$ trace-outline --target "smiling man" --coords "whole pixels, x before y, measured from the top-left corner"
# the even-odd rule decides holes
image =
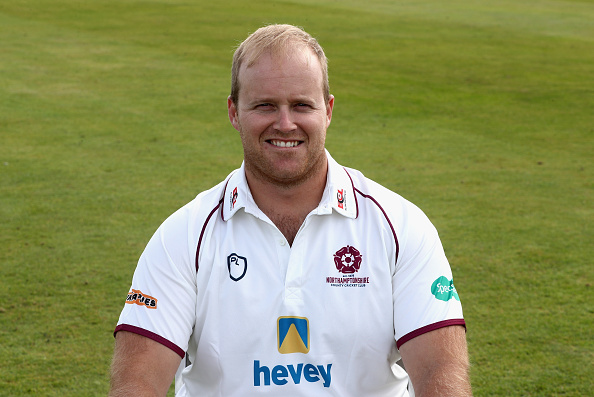
[[[116,330],[111,395],[164,396],[175,374],[177,396],[409,396],[443,396],[470,396],[464,318],[450,269],[436,231],[423,212],[405,199],[363,176],[360,172],[338,165],[324,148],[327,129],[331,123],[334,98],[329,92],[326,55],[315,39],[299,28],[289,25],[272,25],[257,30],[238,47],[233,58],[231,94],[227,100],[229,120],[239,132],[244,150],[244,163],[217,186],[205,192],[169,217],[152,237],[140,259]],[[402,357],[405,369],[395,364]]]
[[[320,61],[313,51],[305,45],[296,47],[287,37],[285,42],[250,62],[241,62],[241,55],[250,50],[248,41],[245,48],[240,48],[235,62],[240,62],[237,81],[241,81],[241,89],[237,88],[228,99],[229,118],[232,124],[240,133],[244,150],[244,164],[246,177],[252,196],[262,211],[267,214],[291,245],[298,230],[308,213],[319,204],[325,186],[328,166],[324,147],[326,132],[331,120],[334,97],[324,94],[327,81]],[[266,47],[266,42],[257,44]]]

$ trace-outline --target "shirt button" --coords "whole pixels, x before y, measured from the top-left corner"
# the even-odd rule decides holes
[[[281,246],[285,246],[286,244],[286,240],[284,239],[279,239],[279,243]]]

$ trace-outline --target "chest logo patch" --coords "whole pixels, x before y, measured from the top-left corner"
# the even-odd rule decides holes
[[[233,253],[227,257],[227,262],[229,273],[230,278],[234,281],[238,281],[242,279],[245,275],[247,271],[247,259],[234,253]]]
[[[277,321],[277,344],[278,350],[281,354],[298,353],[308,353],[310,348],[309,327],[309,322],[307,318],[303,317],[279,317]]]
[[[336,252],[333,257],[336,270],[341,273],[341,277],[326,277],[326,283],[334,287],[364,287],[369,284],[369,277],[356,277],[355,274],[360,270],[363,257],[359,250],[354,247],[347,245]]]
[[[352,274],[358,271],[360,268],[362,260],[362,256],[359,251],[355,248],[347,245],[339,250],[334,254],[334,261],[337,269],[340,273],[347,274]]]

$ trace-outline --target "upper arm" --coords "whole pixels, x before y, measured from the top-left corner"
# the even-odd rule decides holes
[[[112,364],[110,397],[133,395],[154,396],[165,396],[170,386],[181,359],[179,355],[172,350],[157,342],[143,336],[131,332],[121,331],[116,334],[114,354]]]
[[[468,372],[469,366],[465,330],[463,326],[446,326],[418,336],[406,342],[399,348],[405,368],[410,377],[416,396],[472,396]]]

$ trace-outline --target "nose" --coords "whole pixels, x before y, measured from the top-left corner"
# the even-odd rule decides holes
[[[291,132],[295,130],[296,126],[293,120],[293,116],[291,110],[287,107],[283,106],[279,108],[277,114],[277,118],[274,125],[274,128],[279,131],[285,133]]]

